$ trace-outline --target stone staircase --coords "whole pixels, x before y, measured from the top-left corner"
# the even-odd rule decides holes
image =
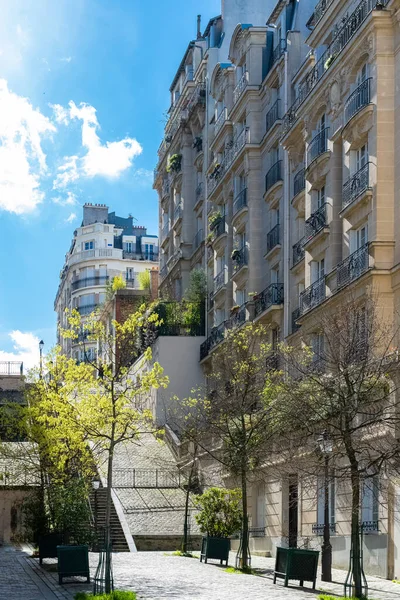
[[[98,546],[101,547],[104,539],[104,532],[106,512],[106,488],[99,488],[99,489],[92,491],[90,495],[90,503],[94,517],[96,530],[98,539]],[[112,501],[111,512],[111,536],[112,548],[114,552],[129,552],[129,547],[115,507]]]

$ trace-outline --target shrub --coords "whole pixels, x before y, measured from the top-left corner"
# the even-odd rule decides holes
[[[85,592],[79,592],[74,596],[74,600],[90,600],[94,598],[97,600],[136,600],[137,597],[135,592],[127,591],[116,590],[109,594],[105,594],[93,596],[92,594],[88,594]]]
[[[242,520],[241,499],[241,491],[237,489],[233,490],[228,490],[214,487],[209,489],[200,496],[195,499],[195,505],[200,511],[195,517],[202,533],[210,537],[228,537],[238,531],[241,527]]]
[[[139,272],[138,275],[139,286],[141,290],[150,290],[151,284],[150,271],[148,270],[144,270],[146,271]]]

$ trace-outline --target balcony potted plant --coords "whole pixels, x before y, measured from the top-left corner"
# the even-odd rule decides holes
[[[166,169],[168,173],[175,172],[173,173],[178,173],[181,169],[182,155],[180,154],[174,154],[169,157],[168,164]]]
[[[240,309],[240,305],[235,305],[231,307],[230,311],[232,315],[236,314],[239,310]]]
[[[202,147],[203,141],[201,136],[196,136],[194,139],[193,144],[193,148],[197,150],[197,152],[201,152],[202,151]]]
[[[335,54],[331,54],[333,55],[329,56],[324,65],[325,70],[329,69],[332,64],[334,61],[336,57],[336,55]]]
[[[241,494],[240,490],[229,490],[218,488],[210,488],[194,501],[200,512],[195,517],[201,531],[204,535],[202,542],[200,561],[204,560],[206,564],[209,559],[220,560],[220,564],[224,562],[228,564],[230,545],[230,537],[240,529],[242,521],[241,500]]]
[[[215,211],[210,214],[208,220],[210,231],[211,229],[212,232],[218,223],[222,218],[222,213],[218,210],[219,211]]]
[[[215,179],[218,178],[219,175],[221,170],[221,165],[220,163],[216,163],[212,172],[211,173],[210,177],[211,179]]]
[[[208,234],[206,238],[206,246],[211,248],[214,240],[214,235],[212,232]]]
[[[232,250],[231,258],[234,262],[235,261],[239,260],[241,255],[241,251],[237,248],[236,248]]]

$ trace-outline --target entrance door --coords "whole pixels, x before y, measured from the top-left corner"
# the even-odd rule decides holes
[[[298,527],[298,484],[297,475],[290,475],[289,478],[289,538],[288,542],[290,548],[297,547]]]

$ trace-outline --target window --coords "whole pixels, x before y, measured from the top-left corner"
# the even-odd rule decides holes
[[[364,82],[365,82],[368,77],[368,67],[366,63],[365,63],[358,72],[357,77],[356,83],[357,87],[363,83]]]
[[[215,314],[215,326],[217,326],[221,324],[225,319],[225,310],[223,309],[216,309]]]
[[[126,270],[126,280],[129,281],[134,281],[134,268],[128,267]]]
[[[317,129],[319,133],[320,132],[324,130],[326,126],[326,121],[325,114],[323,114],[319,120],[318,123],[318,125]]]
[[[133,242],[126,242],[125,247],[126,248],[126,252],[131,253],[133,253],[134,247]]]
[[[271,284],[274,284],[279,283],[279,266],[276,266],[271,269]]]
[[[93,240],[84,243],[84,250],[90,250],[94,249],[94,242]]]
[[[264,483],[260,483],[255,486],[255,500],[256,500],[255,504],[254,525],[257,528],[265,528],[265,487]]]
[[[313,333],[311,339],[311,349],[313,354],[312,359],[312,363],[318,363],[322,361],[324,357],[324,335],[321,333]]]
[[[325,186],[323,186],[318,190],[316,192],[316,208],[317,210],[322,207],[325,203]]]
[[[379,479],[378,475],[371,475],[364,480],[362,487],[362,495],[361,518],[364,528],[368,530],[377,530],[379,515]]]
[[[236,289],[236,295],[235,293],[236,303],[237,305],[241,306],[246,303],[247,299],[247,293],[246,288],[242,288],[244,289]]]
[[[325,476],[319,476],[317,482],[317,525],[322,526],[325,522],[324,516],[325,508]],[[329,512],[329,522],[332,527],[335,523],[335,482],[332,476],[328,483],[328,490]]]
[[[350,230],[350,254],[354,253],[361,248],[365,246],[368,241],[368,228],[367,224],[366,224],[355,230]]]
[[[361,148],[357,149],[354,153],[355,158],[355,162],[354,167],[356,172],[358,172],[361,168],[365,166],[368,161],[368,149],[367,144],[364,144]]]
[[[325,274],[325,262],[323,257],[321,260],[317,261],[312,261],[311,264],[311,283],[314,283],[323,278]]]

